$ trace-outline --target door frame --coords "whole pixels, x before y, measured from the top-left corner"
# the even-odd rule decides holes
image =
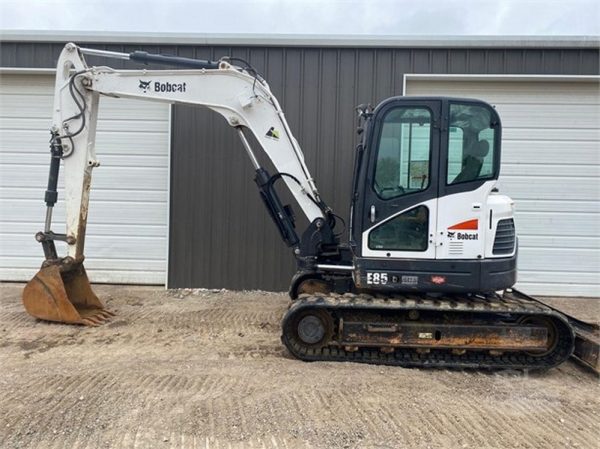
[[[439,193],[439,183],[438,176],[439,170],[443,101],[422,97],[415,97],[408,100],[402,97],[393,97],[381,104],[374,113],[374,121],[370,127],[371,131],[367,137],[366,142],[369,149],[362,179],[363,196],[360,209],[353,211],[361,215],[356,222],[360,224],[360,232],[361,238],[360,253],[361,257],[418,259],[435,259],[435,243],[433,238],[437,227],[437,200]],[[398,107],[422,107],[427,109],[431,112],[429,166],[429,173],[428,186],[425,190],[389,199],[381,199],[373,188],[376,164],[378,153],[378,144],[382,131],[383,121],[387,113]],[[368,234],[377,227],[414,208],[423,205],[428,208],[429,215],[428,244],[426,251],[375,250],[368,248]],[[369,218],[370,210],[373,205],[381,218],[376,217],[374,221]]]

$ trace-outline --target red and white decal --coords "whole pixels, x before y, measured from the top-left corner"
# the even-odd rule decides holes
[[[470,220],[464,221],[456,224],[448,228],[448,230],[478,230],[478,219],[472,219]]]

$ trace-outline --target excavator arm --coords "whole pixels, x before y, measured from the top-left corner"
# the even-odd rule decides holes
[[[45,197],[47,209],[44,231],[38,233],[35,238],[42,243],[46,259],[41,269],[25,289],[23,300],[28,313],[50,321],[94,323],[102,320],[103,306],[93,293],[83,267],[84,249],[92,170],[100,164],[95,155],[95,143],[99,101],[101,95],[177,104],[199,105],[209,108],[223,116],[229,125],[235,128],[255,169],[255,180],[261,196],[283,239],[298,257],[302,255],[301,241],[295,231],[294,218],[290,207],[282,205],[273,184],[280,179],[285,183],[307,219],[316,230],[330,230],[326,235],[331,241],[333,223],[332,212],[322,201],[304,160],[303,154],[290,129],[280,105],[267,84],[250,65],[243,61],[244,67],[233,65],[235,58],[224,58],[219,61],[206,61],[137,52],[131,54],[81,48],[69,42],[63,49],[58,59],[51,133],[51,160],[48,186]],[[185,70],[118,70],[108,67],[89,67],[83,57],[87,55],[182,66]],[[57,185],[61,160],[64,168],[66,215],[66,234],[52,232],[52,212],[58,196]],[[261,166],[246,136],[250,132],[278,172],[272,176]],[[56,240],[67,242],[67,257],[58,257],[55,245]]]
[[[325,216],[327,209],[320,199],[318,191],[305,163],[303,154],[291,131],[279,104],[266,82],[250,69],[237,67],[224,60],[218,62],[196,61],[203,68],[194,70],[117,70],[106,67],[87,67],[83,55],[87,53],[101,56],[153,61],[176,64],[187,59],[137,52],[129,54],[79,48],[73,44],[67,44],[59,58],[56,78],[54,111],[52,127],[54,143],[60,141],[65,173],[65,198],[67,209],[67,237],[70,241],[68,255],[76,259],[82,257],[92,168],[99,165],[94,152],[99,95],[121,98],[130,98],[176,104],[203,105],[223,116],[229,125],[236,129],[255,169],[261,168],[243,131],[251,132],[262,149],[270,159],[294,197],[309,222]]]

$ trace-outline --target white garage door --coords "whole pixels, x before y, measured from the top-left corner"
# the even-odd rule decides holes
[[[598,81],[556,81],[524,80],[500,81],[496,78],[489,81],[409,78],[406,83],[406,95],[441,95],[479,98],[495,105],[501,117],[503,126],[503,147],[500,190],[516,200],[516,224],[519,237],[519,287],[532,294],[598,296],[600,292],[600,94]]]
[[[86,266],[92,282],[137,283],[164,283],[166,267],[169,123],[168,105],[122,99],[101,98],[96,150],[101,166],[94,170],[86,242]],[[0,84],[0,280],[28,280],[40,266],[43,256],[41,245],[34,240],[34,234],[43,229],[45,206],[43,199],[47,181],[49,158],[48,140],[53,96],[53,75],[1,74]],[[53,231],[65,233],[63,194],[59,190],[59,202],[55,209]],[[57,241],[58,253],[65,255],[65,245]]]

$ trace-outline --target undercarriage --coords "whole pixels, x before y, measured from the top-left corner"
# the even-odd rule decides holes
[[[546,369],[559,365],[571,356],[575,341],[575,335],[567,319],[556,311],[515,291],[507,291],[503,294],[479,295],[413,295],[323,294],[301,295],[290,307],[284,318],[282,341],[294,356],[307,361],[346,361],[415,367],[517,369]]]

